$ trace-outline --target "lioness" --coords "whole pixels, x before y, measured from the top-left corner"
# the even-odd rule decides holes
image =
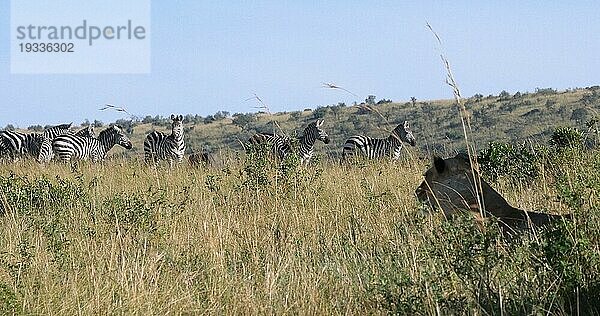
[[[530,226],[542,226],[554,220],[565,218],[565,216],[526,211],[513,207],[495,190],[478,175],[471,167],[469,157],[465,154],[459,154],[453,158],[444,159],[434,156],[433,166],[424,173],[425,179],[415,191],[419,200],[428,202],[435,208],[441,208],[447,217],[451,217],[458,212],[467,211],[472,213],[478,221],[482,221],[491,215],[497,218],[501,224],[511,228],[524,228]],[[480,178],[480,189],[476,191],[476,178]],[[475,192],[479,192],[479,202]]]

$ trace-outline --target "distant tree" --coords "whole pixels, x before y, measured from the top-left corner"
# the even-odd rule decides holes
[[[216,121],[216,120],[213,115],[207,115],[209,116],[205,117],[203,122],[204,124],[208,124],[213,122]]]
[[[392,103],[392,100],[390,99],[385,99],[385,98],[380,100],[375,104],[380,105],[385,104]]]
[[[313,118],[315,119],[319,119],[323,118],[329,111],[329,108],[327,107],[317,107],[313,112]]]
[[[369,105],[375,105],[375,101],[376,97],[375,95],[368,95],[366,99],[365,98],[365,103]]]
[[[551,88],[536,88],[536,94],[547,95],[551,94],[555,94],[557,91],[555,89]]]
[[[512,95],[508,92],[504,90],[502,90],[499,95],[499,98],[503,100],[509,99],[511,96]]]
[[[346,107],[346,104],[344,102],[340,102],[336,105],[339,107]]]
[[[513,96],[514,99],[517,99],[522,97],[522,95],[518,90]]]
[[[596,91],[593,92],[584,94],[580,100],[583,104],[589,106],[599,103],[600,98],[600,93],[599,93]]]
[[[233,115],[233,124],[242,128],[246,127],[247,125],[256,121],[257,121],[256,115],[251,113],[245,114],[239,113],[237,113]]]
[[[184,121],[187,122],[195,122],[195,115],[190,114],[186,114],[184,117]]]
[[[303,114],[299,111],[293,111],[295,112],[291,112],[290,117],[295,120],[299,119],[302,115]]]
[[[94,120],[93,125],[92,123],[93,127],[101,127],[103,126],[103,122],[102,122],[98,120]]]
[[[31,126],[30,126],[26,129],[31,130],[36,132],[40,132],[44,130],[44,128],[40,125],[33,125]]]
[[[131,120],[120,119],[115,122],[116,125],[121,127],[122,128],[129,134],[133,134],[134,122]]]
[[[6,124],[5,130],[10,131],[14,131],[15,129],[15,128],[12,124],[8,124],[7,126]]]
[[[417,100],[417,98],[413,96],[413,97],[410,98],[413,108],[416,104]]]
[[[151,117],[153,116],[148,115],[143,118],[142,123],[147,124],[151,123],[155,120]]]
[[[578,122],[586,122],[589,116],[589,111],[585,108],[578,108],[574,110],[573,111],[571,115],[571,120],[574,120]]]
[[[217,111],[213,116],[214,120],[220,120],[224,119],[228,117],[230,113],[227,111]]]
[[[87,119],[85,119],[81,124],[80,126],[85,127],[90,126],[91,124],[89,120]]]

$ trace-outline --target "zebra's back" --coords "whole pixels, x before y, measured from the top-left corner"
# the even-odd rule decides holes
[[[59,135],[52,142],[52,148],[55,154],[63,161],[69,161],[74,158],[82,160],[86,160],[99,161],[104,159],[105,154],[101,142],[98,140],[93,138],[73,135]]]
[[[23,155],[28,155],[37,158],[40,152],[40,149],[43,143],[44,137],[42,134],[34,133],[27,134],[14,131],[2,131],[0,134],[0,155],[4,157],[8,157],[14,160]]]
[[[249,142],[254,148],[254,150],[259,149],[261,146],[270,149],[270,151],[280,159],[283,159],[286,155],[292,151],[292,146],[290,138],[282,135],[276,135],[268,133],[258,133],[249,138]]]
[[[391,147],[387,139],[376,138],[360,135],[350,137],[346,142],[345,142],[342,155],[344,157],[355,155],[358,153],[370,159],[380,158],[382,157],[391,155]]]

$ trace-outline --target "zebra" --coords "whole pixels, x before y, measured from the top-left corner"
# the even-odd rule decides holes
[[[175,116],[177,115],[172,114],[171,117],[172,122],[170,135],[161,132],[155,131],[148,134],[144,142],[145,163],[150,163],[152,160],[155,164],[162,160],[167,160],[172,167],[173,161],[182,162],[185,150],[183,119],[182,115]]]
[[[42,143],[39,154],[37,159],[39,163],[44,163],[48,162],[54,158],[54,153],[52,147],[52,142],[57,136],[62,135],[69,135],[71,134],[77,136],[95,138],[96,136],[94,131],[93,126],[89,125],[78,131],[73,134],[71,130],[59,134],[58,132],[56,136],[49,135],[45,137]]]
[[[410,129],[408,121],[404,121],[404,123],[397,126],[387,138],[374,138],[360,135],[356,136],[353,136],[346,140],[343,148],[342,159],[346,158],[357,153],[357,151],[362,155],[370,159],[380,158],[386,156],[391,156],[393,160],[399,159],[404,143],[408,143],[412,146],[416,146],[416,141],[411,130]]]
[[[0,156],[9,156],[12,161],[16,160],[18,156],[29,155],[38,158],[41,153],[47,151],[48,145],[47,139],[53,139],[55,136],[66,133],[72,133],[71,128],[72,123],[68,124],[63,124],[51,127],[47,129],[42,133],[31,133],[27,134],[15,131],[4,131],[0,132]]]
[[[67,162],[74,158],[82,160],[90,160],[96,162],[104,160],[108,151],[115,145],[119,145],[126,149],[132,149],[132,143],[119,126],[112,126],[100,132],[97,138],[72,135],[61,135],[56,137],[52,142],[52,149],[62,162]]]
[[[41,133],[31,133],[27,134],[14,131],[2,131],[0,134],[0,156],[7,157],[12,161],[18,160],[19,156],[23,156],[27,155],[37,157],[39,153],[45,138]]]
[[[298,144],[297,152],[302,164],[307,164],[313,156],[313,148],[316,140],[321,140],[324,144],[328,144],[330,140],[328,135],[321,127],[325,120],[317,120],[316,122],[312,122],[304,129],[303,136],[297,138]],[[265,145],[270,146],[272,151],[280,160],[284,158],[293,151],[292,139],[283,135],[277,135],[266,133],[259,133],[252,136],[248,141],[252,146]]]

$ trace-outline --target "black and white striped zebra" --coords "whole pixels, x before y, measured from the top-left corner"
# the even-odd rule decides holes
[[[73,134],[71,130],[64,133],[59,133],[55,136],[50,135],[45,135],[38,157],[38,162],[43,163],[49,162],[54,156],[53,148],[52,147],[52,143],[55,138],[60,135],[68,135],[72,134],[76,136],[88,137],[95,138],[96,136],[93,128],[90,124],[88,126],[78,131]]]
[[[303,164],[305,164],[309,162],[313,155],[313,150],[316,140],[319,140],[326,144],[329,144],[329,137],[325,131],[321,127],[325,120],[320,120],[310,123],[304,130],[303,135],[297,139],[298,143],[297,152],[298,156]],[[284,158],[293,151],[294,145],[292,139],[283,135],[276,135],[265,133],[259,133],[254,135],[249,139],[249,143],[255,146],[267,145],[271,147],[271,151],[280,159]]]
[[[4,131],[0,132],[0,155],[9,157],[13,161],[17,159],[21,156],[31,156],[39,158],[40,153],[46,151],[48,144],[48,139],[51,139],[58,135],[66,133],[71,133],[71,124],[61,124],[47,129],[42,133],[29,133],[27,134],[15,131]]]
[[[100,132],[97,138],[73,135],[61,135],[56,137],[52,143],[52,149],[61,161],[67,162],[74,158],[82,160],[89,160],[96,162],[104,160],[109,150],[117,144],[127,149],[133,148],[131,142],[120,127],[116,126],[112,126]]]
[[[415,147],[416,141],[407,121],[403,123],[397,126],[387,138],[374,138],[360,135],[350,137],[345,143],[343,149],[342,157],[346,158],[349,156],[359,154],[367,158],[372,159],[384,157],[390,157],[393,159],[397,159],[400,157],[404,142],[407,143]]]
[[[172,123],[171,134],[168,134],[156,131],[148,134],[144,142],[144,147],[145,161],[148,163],[152,162],[157,163],[161,160],[167,160],[171,166],[175,161],[180,164],[183,160],[185,149],[183,119],[182,115],[175,116],[173,113],[171,116]]]
[[[11,161],[16,161],[22,156],[29,156],[36,157],[39,155],[42,144],[45,138],[41,133],[31,133],[27,134],[14,131],[2,131],[0,134],[0,154],[4,159],[8,158]]]

